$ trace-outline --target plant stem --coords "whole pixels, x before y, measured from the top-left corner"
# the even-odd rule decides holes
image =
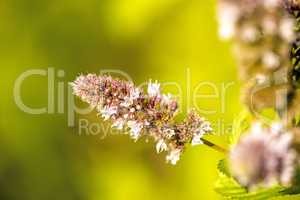
[[[203,143],[211,148],[212,148],[217,151],[222,153],[227,154],[228,152],[229,151],[224,148],[209,141],[203,138],[201,138],[201,139]]]

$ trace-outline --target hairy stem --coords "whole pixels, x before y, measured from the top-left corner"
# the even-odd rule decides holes
[[[222,153],[227,154],[228,152],[229,151],[224,148],[209,141],[205,139],[201,138],[201,139],[203,143],[211,148],[212,148],[217,151]]]

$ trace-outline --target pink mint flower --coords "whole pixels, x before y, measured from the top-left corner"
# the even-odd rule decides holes
[[[110,120],[113,128],[120,130],[128,131],[131,138],[137,140],[142,137],[153,138],[156,143],[156,148],[157,152],[167,151],[168,153],[166,160],[172,164],[176,164],[187,143],[191,143],[194,145],[203,144],[202,137],[207,134],[211,133],[212,129],[209,122],[195,113],[195,111],[191,111],[183,122],[175,122],[175,117],[178,112],[178,103],[175,97],[170,94],[161,94],[160,85],[157,81],[153,83],[149,81],[146,94],[141,88],[134,87],[133,83],[113,78],[109,76],[99,76],[92,74],[80,76],[72,83],[74,94],[79,97],[84,101],[90,104],[96,108],[100,115],[105,120]]]

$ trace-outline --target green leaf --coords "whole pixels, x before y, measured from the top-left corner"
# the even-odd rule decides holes
[[[219,173],[219,177],[215,184],[215,191],[223,196],[224,198],[229,199],[234,199],[234,197],[238,197],[238,196],[247,194],[247,189],[242,187],[233,179],[222,173]]]
[[[225,175],[230,176],[230,173],[228,167],[227,162],[224,158],[223,160],[220,160],[217,166],[218,169],[220,173],[223,173]]]
[[[292,195],[296,195],[300,194],[300,168],[298,167],[296,171],[294,181],[292,186],[288,188],[284,191],[284,194],[287,195],[291,196]]]
[[[300,199],[300,195],[286,195],[284,196],[271,198],[271,200],[299,200]]]
[[[221,195],[226,199],[235,200],[265,200],[269,199],[273,197],[282,196],[282,192],[286,189],[284,187],[280,186],[275,186],[271,188],[267,189],[261,189],[257,190],[254,192],[250,192],[246,189],[248,188],[243,187],[233,178],[228,176],[223,173],[219,172],[219,177],[215,184],[215,191]]]

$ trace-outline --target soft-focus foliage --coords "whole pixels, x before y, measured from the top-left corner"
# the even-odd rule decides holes
[[[81,117],[99,123],[99,118],[93,113],[82,116],[76,115],[75,127],[68,128],[66,94],[64,114],[59,114],[55,104],[55,114],[30,115],[20,110],[16,105],[13,98],[13,84],[20,74],[29,69],[46,69],[54,66],[57,75],[59,69],[65,71],[65,77],[56,77],[55,88],[62,82],[66,91],[68,81],[72,81],[80,72],[98,72],[105,69],[116,69],[126,71],[138,84],[150,78],[162,81],[176,81],[183,89],[182,108],[184,113],[194,104],[205,110],[217,110],[204,116],[217,125],[221,123],[227,127],[240,108],[239,101],[239,87],[236,81],[236,67],[230,55],[229,45],[218,40],[215,13],[216,2],[212,0],[203,1],[179,0],[168,1],[154,0],[100,0],[77,0],[73,1],[63,0],[1,0],[0,5],[0,60],[2,76],[0,82],[0,199],[11,200],[83,199],[88,200],[157,199],[219,199],[218,195],[213,190],[213,183],[217,176],[216,164],[223,156],[203,146],[188,150],[181,162],[175,167],[166,165],[163,156],[157,156],[153,149],[153,145],[141,141],[134,145],[126,136],[107,137],[104,142],[100,136],[79,135],[78,118]],[[22,97],[26,105],[37,108],[47,105],[47,78],[42,76],[32,76],[24,81],[22,88]],[[200,81],[211,81],[217,86],[219,98],[205,99],[193,99],[194,90]],[[225,105],[221,104],[221,93],[222,83],[234,83],[227,88]],[[215,94],[215,90],[208,86],[202,86],[197,94]],[[165,92],[178,93],[177,88],[165,87]],[[222,138],[215,143],[224,143]],[[77,101],[77,105],[87,106]],[[192,90],[185,90],[188,85]]]

